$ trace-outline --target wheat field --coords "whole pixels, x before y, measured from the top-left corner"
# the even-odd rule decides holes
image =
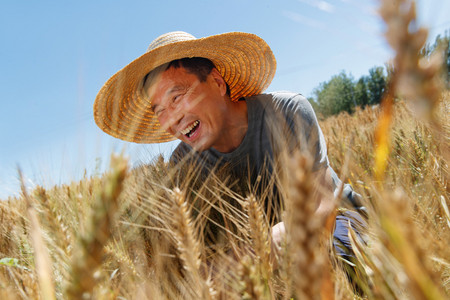
[[[330,164],[344,181],[350,183],[362,197],[368,212],[368,229],[363,242],[351,230],[350,235],[356,258],[350,262],[337,259],[330,238],[335,215],[320,220],[314,217],[308,200],[315,196],[309,161],[299,153],[280,162],[286,176],[260,178],[263,193],[258,193],[246,183],[217,172],[200,182],[197,170],[188,165],[175,168],[159,157],[149,164],[132,169],[121,155],[111,157],[110,170],[103,175],[47,189],[40,187],[30,190],[23,187],[21,197],[0,201],[0,299],[356,299],[448,299],[450,295],[450,225],[448,172],[450,120],[450,92],[444,88],[439,73],[438,58],[423,63],[417,55],[424,41],[422,28],[412,32],[409,25],[415,18],[414,7],[405,11],[404,6],[412,1],[382,1],[380,12],[387,25],[386,38],[397,53],[393,63],[395,71],[381,106],[358,109],[353,115],[343,114],[321,121],[321,126],[327,141]],[[287,235],[280,245],[273,245],[270,229],[278,219],[286,222]],[[282,188],[284,213],[276,207],[264,208],[274,199],[270,189],[275,183]],[[420,114],[417,107],[427,107]]]

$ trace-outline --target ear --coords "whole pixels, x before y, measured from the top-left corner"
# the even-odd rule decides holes
[[[214,67],[211,71],[210,76],[211,74],[212,78],[219,88],[222,96],[225,96],[226,94],[227,89],[225,80],[224,80],[219,71],[215,68]]]

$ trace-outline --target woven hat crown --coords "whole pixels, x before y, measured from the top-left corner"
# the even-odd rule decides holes
[[[196,38],[192,35],[188,33],[181,31],[173,31],[175,32],[170,32],[162,35],[157,38],[151,42],[147,50],[147,52],[149,52],[159,47],[178,42],[186,41],[191,40],[195,40]]]

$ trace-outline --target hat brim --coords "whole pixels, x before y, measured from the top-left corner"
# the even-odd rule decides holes
[[[136,59],[112,76],[104,85],[99,92],[94,103],[94,118],[96,123],[104,132],[122,140],[138,143],[155,143],[168,142],[176,138],[162,129],[152,110],[150,101],[142,96],[140,91],[143,77],[150,71],[163,64],[178,59],[189,57],[203,57],[211,60],[229,86],[232,100],[259,94],[267,88],[275,75],[276,65],[275,58],[270,48],[264,40],[253,34],[238,32],[231,32],[198,39],[183,41],[161,46],[146,53]]]

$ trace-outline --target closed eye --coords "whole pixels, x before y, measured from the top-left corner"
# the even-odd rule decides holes
[[[155,111],[155,115],[158,117],[159,116],[163,113],[165,109],[161,108],[162,109],[157,109],[159,110]]]
[[[184,94],[179,94],[175,95],[172,99],[172,102],[175,103],[176,103],[181,99]]]

